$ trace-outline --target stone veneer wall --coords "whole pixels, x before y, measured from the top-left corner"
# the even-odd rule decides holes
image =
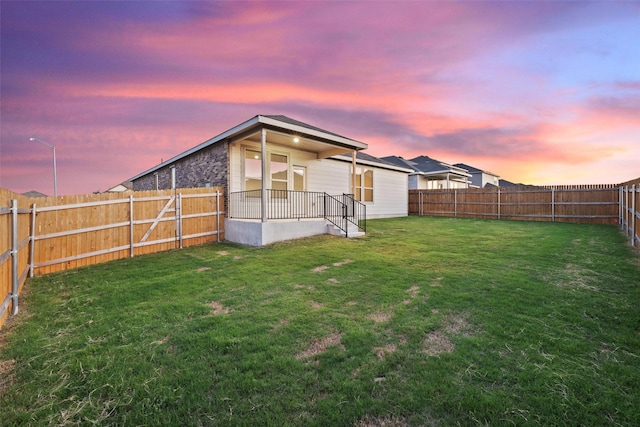
[[[176,188],[183,188],[204,187],[208,184],[223,187],[226,199],[228,191],[229,153],[227,141],[220,141],[212,145],[164,167],[154,172],[148,174],[133,181],[133,191],[156,190],[156,173],[158,177],[158,189],[171,189],[171,165],[176,167]]]

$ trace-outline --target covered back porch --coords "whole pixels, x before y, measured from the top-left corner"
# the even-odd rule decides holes
[[[261,246],[278,241],[329,233],[351,237],[363,234],[366,228],[366,207],[355,194],[360,189],[357,183],[360,179],[356,162],[356,152],[365,148],[366,144],[296,121],[284,116],[257,116],[252,123],[245,124],[244,129],[229,139],[230,166],[225,234],[226,239],[238,243]],[[351,162],[328,160],[333,156],[351,154]]]

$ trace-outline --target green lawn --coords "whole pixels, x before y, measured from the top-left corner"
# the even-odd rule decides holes
[[[530,425],[632,425],[640,420],[640,260],[616,227],[562,224],[411,217],[369,221],[367,238],[351,239],[323,236],[256,249],[229,244],[217,244],[128,259],[29,280],[18,320],[10,322],[1,333],[0,425],[273,425],[277,426]]]

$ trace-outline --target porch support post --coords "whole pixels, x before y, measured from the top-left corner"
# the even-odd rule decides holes
[[[267,169],[266,164],[267,166],[266,138],[266,129],[262,127],[261,132],[261,194],[261,222],[263,223],[267,222],[267,207],[266,203],[267,195],[267,178],[266,173]]]
[[[351,193],[353,197],[357,199],[356,194],[356,189],[355,191],[356,185],[356,150],[352,150],[352,176],[351,183],[352,181],[351,189]]]

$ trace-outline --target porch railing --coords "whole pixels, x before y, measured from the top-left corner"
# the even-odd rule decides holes
[[[343,194],[339,196],[332,196],[345,206],[345,215],[346,221],[352,223],[360,229],[366,232],[366,205],[356,200],[352,194]]]
[[[348,234],[348,223],[354,224],[360,229],[366,232],[366,206],[354,199],[352,195],[345,194],[336,196],[330,195],[324,192],[314,192],[268,189],[266,193],[265,207],[267,219],[291,219],[324,218]],[[228,217],[239,219],[262,219],[262,206],[261,201],[262,189],[229,193],[229,208]]]

